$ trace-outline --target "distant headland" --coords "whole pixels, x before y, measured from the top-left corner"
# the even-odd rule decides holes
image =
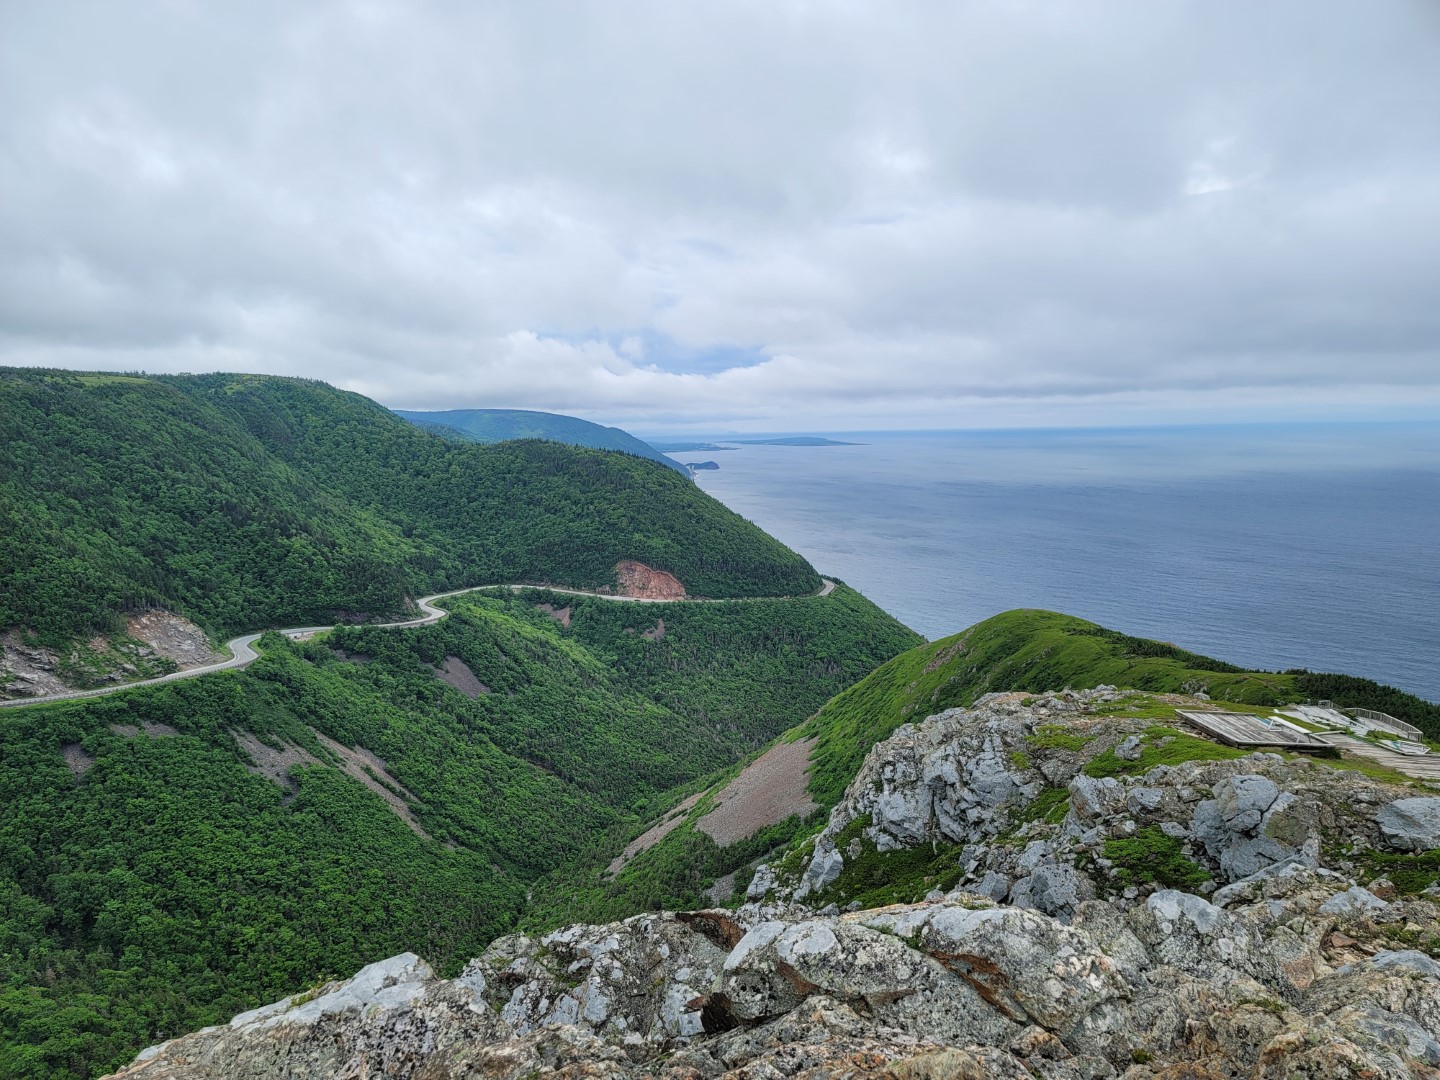
[[[733,441],[748,445],[805,446],[836,446],[863,445],[856,443],[834,440],[823,437],[813,436],[794,436],[788,437],[761,439],[738,439]]]

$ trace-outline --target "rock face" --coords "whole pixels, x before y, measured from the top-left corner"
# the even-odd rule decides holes
[[[161,610],[153,610],[129,617],[126,632],[131,637],[147,643],[157,654],[169,658],[182,668],[216,662],[224,657],[210,646],[207,635],[196,625],[176,614]]]
[[[620,595],[632,597],[659,600],[669,600],[684,599],[687,595],[684,586],[675,576],[667,572],[655,569],[633,560],[624,560],[616,565],[615,570]]]
[[[1202,893],[1291,865],[1320,866],[1327,860],[1346,874],[1360,873],[1365,855],[1388,847],[1411,851],[1440,845],[1440,798],[1402,798],[1408,791],[1305,759],[1269,753],[1241,754],[1147,719],[1096,713],[1118,708],[1127,694],[1103,689],[1039,697],[1001,693],[900,728],[872,750],[796,873],[774,864],[751,884],[750,899],[845,905],[847,865],[920,845],[955,848],[959,872],[953,883],[994,899],[1068,920],[1081,903],[1102,896],[1123,907],[1140,901],[1154,888],[1183,884]],[[1169,749],[1175,741],[1210,752],[1168,764],[1145,766],[1146,754]],[[1345,837],[1322,859],[1323,837]],[[1156,852],[1169,852],[1167,865],[1154,869]]]
[[[1403,896],[1366,861],[1388,846],[1414,851],[1434,800],[1354,774],[1267,753],[1181,761],[1186,744],[1148,720],[1093,715],[1119,698],[1107,691],[1029,700],[1007,694],[903,728],[875,748],[805,856],[760,865],[740,909],[648,914],[611,924],[500,938],[453,979],[439,979],[411,953],[368,967],[352,978],[148,1050],[119,1076],[184,1080],[265,1077],[525,1078],[536,1075],[625,1078],[1014,1078],[1171,1080],[1440,1077],[1440,888]],[[892,858],[909,867],[920,850],[925,871],[947,877],[919,901],[875,906],[845,900],[859,867],[867,889]],[[1171,764],[1144,765],[1169,746]]]
[[[1377,823],[1387,844],[1393,848],[1403,851],[1421,851],[1440,847],[1440,797],[1419,797],[1397,800],[1384,807],[1377,816]]]
[[[187,1080],[384,1076],[401,1078],[524,1077],[557,1069],[561,1076],[647,1077],[912,1076],[1096,1078],[1101,1077],[1433,1077],[1440,1060],[1440,964],[1420,951],[1385,947],[1389,933],[1440,934],[1440,909],[1425,899],[1332,908],[1349,884],[1331,873],[1293,865],[1267,879],[1259,892],[1225,908],[1189,893],[1163,889],[1125,912],[1099,899],[1079,902],[1070,923],[959,891],[934,902],[825,916],[800,907],[646,915],[606,926],[574,926],[537,939],[520,936],[499,940],[453,980],[438,979],[411,953],[385,961],[307,998],[288,999],[146,1051],[119,1076]]]
[[[14,629],[0,635],[0,698],[48,695],[74,689],[153,676],[222,659],[200,628],[177,614],[156,610],[129,616],[124,635],[97,636],[86,643],[86,648],[61,652],[29,642],[26,634]]]

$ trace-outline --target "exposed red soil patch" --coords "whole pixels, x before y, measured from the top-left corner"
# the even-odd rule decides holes
[[[566,628],[571,627],[572,607],[568,605],[562,608],[558,608],[551,604],[545,603],[535,604],[537,610],[549,615]]]
[[[808,759],[815,740],[810,739],[776,745],[749,765],[717,795],[715,808],[697,822],[697,826],[723,848],[749,837],[761,829],[780,822],[793,815],[805,816],[818,807],[806,791]]]
[[[437,670],[437,677],[466,696],[473,699],[492,691],[481,681],[463,660],[453,655],[447,655],[443,667]]]
[[[607,873],[612,877],[620,871],[626,863],[642,852],[652,847],[682,823],[687,813],[698,801],[701,793],[695,793],[668,812],[662,820],[631,842],[608,866]]]
[[[631,597],[663,600],[684,599],[687,594],[681,582],[670,573],[654,569],[634,560],[624,560],[616,564],[615,570],[620,594]]]

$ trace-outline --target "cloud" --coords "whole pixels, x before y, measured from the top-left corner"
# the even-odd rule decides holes
[[[464,5],[373,2],[220,6],[177,0],[123,5],[26,5],[8,11],[0,49],[0,363],[163,371],[233,369],[319,377],[398,407],[509,406],[560,410],[641,427],[831,428],[1130,421],[1223,415],[1397,415],[1440,410],[1440,204],[1433,195],[1440,164],[1440,15],[1423,0],[1366,8],[1334,2],[1202,0],[938,3],[786,2]]]

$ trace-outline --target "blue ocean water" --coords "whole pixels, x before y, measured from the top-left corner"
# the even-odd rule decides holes
[[[816,447],[742,446],[732,450],[675,454],[680,461],[715,460],[721,469],[697,474],[699,486],[809,558],[820,571],[839,576],[929,639],[946,636],[1005,609],[1035,606],[1074,614],[1131,634],[1164,640],[1245,666],[1277,670],[1300,666],[1367,676],[1440,702],[1440,424],[1410,423],[903,433],[835,435],[864,445]]]

